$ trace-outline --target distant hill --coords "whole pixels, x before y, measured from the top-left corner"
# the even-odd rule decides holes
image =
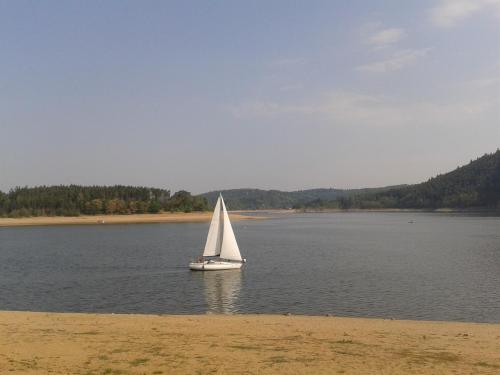
[[[380,192],[373,193],[357,194],[332,200],[319,200],[308,202],[304,207],[309,208],[369,208],[373,209],[380,208],[408,208],[427,209],[450,208],[489,208],[500,209],[500,149],[494,153],[487,154],[471,162],[448,173],[436,176],[423,183],[395,188]]]
[[[304,206],[309,203],[317,200],[324,201],[336,200],[341,197],[347,197],[358,194],[373,193],[389,190],[397,186],[390,186],[388,187],[356,189],[340,189],[328,188],[312,189],[288,192],[287,191],[252,189],[234,189],[218,191],[214,191],[202,194],[200,195],[206,198],[211,206],[214,206],[220,192],[223,194],[224,199],[231,210],[277,209],[295,208]]]

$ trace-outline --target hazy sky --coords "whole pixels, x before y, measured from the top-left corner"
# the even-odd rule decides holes
[[[419,182],[500,147],[500,0],[370,1],[44,1],[0,1],[0,189],[5,190],[17,185],[64,184],[130,184],[189,190],[196,193],[223,188],[252,187],[292,190],[316,187],[360,187]]]

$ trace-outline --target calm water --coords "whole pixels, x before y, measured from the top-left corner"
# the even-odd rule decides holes
[[[161,224],[10,228],[0,228],[0,310],[163,313],[203,313],[207,312],[325,314],[416,319],[500,322],[500,218],[457,215],[414,213],[335,213],[331,214],[285,214],[269,220],[234,222],[234,229],[244,256],[249,260],[242,271],[192,272],[187,269],[188,260],[201,254],[209,224]]]

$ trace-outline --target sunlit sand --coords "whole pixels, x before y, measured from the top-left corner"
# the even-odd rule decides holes
[[[118,215],[104,215],[88,216],[66,217],[59,216],[51,217],[37,217],[15,218],[0,218],[0,226],[24,226],[47,225],[68,225],[91,224],[122,224],[145,223],[166,223],[189,222],[202,222],[211,220],[211,212],[195,212],[191,213],[170,213],[148,214]],[[237,214],[230,214],[231,220],[254,219],[261,219],[260,217]]]
[[[44,373],[63,374],[275,374],[494,374],[500,373],[500,324],[407,321],[351,318],[262,315],[202,315],[194,316],[32,313],[28,312],[0,312],[0,367],[2,373],[40,374]]]

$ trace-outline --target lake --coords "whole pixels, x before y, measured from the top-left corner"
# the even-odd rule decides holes
[[[458,214],[430,213],[352,213],[297,214],[273,214],[269,220],[249,220],[234,222],[233,227],[243,255],[248,261],[242,270],[205,272],[192,272],[187,267],[188,261],[202,253],[209,223],[60,226],[0,228],[0,310],[34,310],[39,311],[183,314],[226,313],[276,313],[376,317],[402,319],[500,322],[500,218]]]

